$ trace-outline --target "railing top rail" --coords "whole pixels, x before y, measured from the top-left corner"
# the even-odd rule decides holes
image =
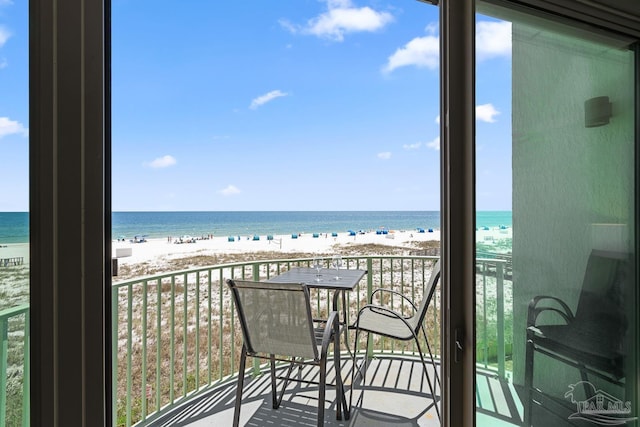
[[[309,257],[257,260],[243,261],[205,266],[153,275],[143,276],[119,282],[112,283],[112,288],[116,288],[125,287],[134,284],[144,282],[156,281],[185,274],[192,274],[200,272],[206,272],[215,269],[225,269],[246,266],[281,263],[279,264],[309,262],[313,260],[313,256]],[[376,259],[438,259],[438,256],[428,255],[342,255],[343,259],[357,260]],[[325,256],[330,259],[330,254]],[[496,260],[487,260],[491,262]]]
[[[157,281],[175,276],[186,274],[192,274],[200,272],[206,272],[214,269],[237,268],[235,267],[280,263],[297,263],[311,261],[314,257],[304,257],[300,258],[292,258],[240,261],[230,263],[218,264],[175,271],[167,273],[144,276],[112,283],[113,288],[125,287],[132,284],[144,282]],[[342,255],[346,259],[356,260],[377,259],[381,258],[388,259],[438,259],[440,256],[428,255]],[[502,264],[507,264],[510,260],[503,258],[477,258],[475,262]]]
[[[26,313],[29,311],[30,307],[28,303],[23,304],[8,308],[1,311],[0,312],[0,318],[8,318],[16,316],[21,314]]]
[[[509,259],[499,258],[476,258],[476,262],[490,263],[501,264],[507,264],[509,261]]]

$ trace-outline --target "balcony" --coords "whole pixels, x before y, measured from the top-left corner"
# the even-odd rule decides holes
[[[285,259],[227,264],[142,278],[114,284],[112,298],[117,311],[113,317],[113,355],[114,411],[118,425],[130,426],[136,423],[161,425],[169,413],[175,416],[175,407],[187,412],[197,411],[198,406],[207,405],[209,417],[228,415],[235,385],[238,356],[242,341],[228,291],[224,285],[224,278],[264,280],[296,266],[309,266],[311,259]],[[507,381],[509,376],[507,358],[511,335],[505,325],[511,318],[511,282],[505,272],[507,261],[495,259],[478,260],[478,349],[479,373],[478,399],[498,415],[505,413],[500,407],[509,407],[507,418],[517,416],[504,393],[493,393],[494,389],[513,391]],[[346,268],[367,269],[367,275],[347,298],[348,316],[354,316],[374,289],[380,287],[391,288],[420,301],[423,286],[429,278],[434,257],[422,256],[355,256],[345,258]],[[420,379],[420,370],[410,369],[415,361],[413,345],[386,339],[374,339],[367,348],[367,342],[358,343],[358,354],[375,357],[367,379],[376,382],[381,378],[403,374],[392,387],[386,382],[370,395],[382,393],[402,394],[414,396],[421,390],[401,387],[403,379],[408,384]],[[440,294],[438,289],[427,315],[427,328],[434,352],[440,354]],[[312,291],[312,305],[316,316],[326,316],[329,295],[324,291]],[[253,409],[265,396],[259,366],[254,366],[255,379],[247,386],[259,391],[254,398]],[[342,366],[344,378],[350,378],[350,365]],[[266,416],[284,416],[283,408]],[[315,405],[311,404],[305,410],[315,413]],[[390,301],[400,310],[402,301]],[[330,406],[325,420],[333,419]],[[207,399],[214,399],[215,405],[206,404]],[[483,304],[490,300],[496,303]],[[393,416],[390,412],[381,415]]]
[[[297,266],[309,266],[311,259],[301,258],[224,264],[128,280],[112,285],[113,312],[112,316],[113,346],[112,350],[113,416],[115,426],[150,425],[196,425],[200,422],[228,425],[233,413],[238,355],[243,340],[225,283],[224,278],[263,280]],[[522,415],[522,405],[510,381],[510,358],[512,338],[512,286],[509,260],[496,258],[477,259],[477,390],[478,425],[519,425]],[[369,360],[363,400],[361,382],[357,378],[354,396],[356,410],[349,421],[336,421],[331,387],[327,391],[326,425],[346,426],[369,425],[375,421],[400,425],[438,425],[432,399],[422,376],[414,345],[385,339],[358,342],[357,355],[360,363],[366,355]],[[29,329],[29,306],[21,306],[0,312],[0,331],[3,337],[0,355],[0,426],[11,417],[12,425],[28,425],[29,367],[29,336],[23,332]],[[366,269],[367,273],[356,289],[347,296],[348,316],[354,316],[375,287],[388,287],[416,300],[421,299],[423,285],[428,281],[435,256],[345,256],[346,268]],[[255,364],[246,382],[242,414],[249,426],[274,421],[274,425],[314,423],[316,411],[313,387],[285,396],[285,401],[278,411],[271,410],[267,376],[260,375],[263,367]],[[438,286],[426,318],[429,339],[437,359],[440,352],[440,290]],[[314,315],[326,315],[329,298],[326,291],[311,291]],[[17,365],[25,375],[22,387],[8,396],[6,385]],[[348,388],[351,382],[351,363],[343,341],[342,374]],[[385,301],[402,310],[402,300]],[[316,375],[314,370],[299,372],[302,377]],[[353,333],[349,341],[353,350]]]

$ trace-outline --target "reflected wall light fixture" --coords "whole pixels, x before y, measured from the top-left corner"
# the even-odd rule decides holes
[[[588,99],[585,103],[585,126],[586,128],[602,126],[608,124],[611,116],[612,116],[612,106],[608,96],[601,96]]]

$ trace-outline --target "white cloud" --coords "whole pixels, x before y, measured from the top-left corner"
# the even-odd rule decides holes
[[[476,24],[476,56],[479,61],[500,56],[507,56],[511,55],[512,38],[511,23],[503,21],[497,22],[481,21]]]
[[[416,150],[420,148],[422,144],[421,142],[416,142],[418,143],[410,144],[404,144],[403,147],[406,150]]]
[[[389,56],[386,64],[382,70],[385,73],[389,73],[398,68],[408,66],[415,66],[421,68],[436,69],[439,65],[439,39],[437,33],[437,27],[434,25],[429,25],[426,30],[429,35],[414,38],[402,47],[397,49],[393,54]]]
[[[438,115],[435,120],[435,123],[440,124],[440,115]]]
[[[239,188],[234,185],[230,184],[226,188],[219,190],[219,193],[223,195],[224,196],[231,196],[237,194],[238,194],[242,191]]]
[[[261,106],[279,97],[289,96],[288,94],[283,92],[279,90],[274,90],[252,100],[250,107],[252,109],[256,109]]]
[[[493,117],[501,113],[497,111],[491,103],[488,104],[478,105],[476,107],[476,120],[485,122],[489,123],[493,123],[497,120]]]
[[[164,168],[175,165],[176,164],[176,160],[173,156],[169,155],[164,155],[166,156],[160,157],[155,159],[149,163],[148,164],[149,167],[156,168]]]
[[[436,137],[436,138],[429,142],[425,144],[427,147],[436,151],[439,151],[440,149],[440,137]]]
[[[17,121],[10,120],[8,117],[0,117],[0,139],[6,136],[14,134],[20,134],[26,137],[29,135],[29,131],[22,124]]]
[[[297,33],[308,34],[340,42],[344,40],[345,34],[359,32],[373,32],[381,29],[394,20],[394,16],[387,12],[377,11],[369,7],[355,7],[350,0],[327,0],[327,11],[311,19],[303,26],[299,26],[291,23],[285,20],[280,20],[281,26],[294,34]]]
[[[381,152],[377,154],[378,159],[387,160],[391,158],[391,152]]]
[[[421,68],[436,69],[439,65],[439,50],[440,46],[438,34],[438,28],[436,24],[430,24],[426,29],[427,35],[422,37],[416,37],[397,50],[389,56],[386,64],[381,71],[389,73],[400,67],[413,66]],[[511,22],[499,22],[479,21],[476,26],[476,53],[478,61],[500,56],[509,56],[511,52]]]
[[[0,47],[2,47],[11,36],[12,35],[10,31],[5,27],[4,26],[0,26]]]

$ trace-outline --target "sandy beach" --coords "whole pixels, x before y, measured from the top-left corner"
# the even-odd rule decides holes
[[[311,234],[300,234],[296,239],[289,235],[272,235],[273,239],[269,241],[266,235],[258,236],[260,240],[254,240],[254,236],[234,236],[234,241],[230,241],[228,236],[221,237],[215,236],[208,239],[199,239],[192,243],[180,243],[170,242],[169,238],[161,239],[150,239],[142,243],[132,243],[128,241],[113,241],[113,257],[118,259],[120,265],[126,265],[147,262],[160,258],[174,259],[205,255],[253,253],[264,252],[295,253],[330,253],[336,250],[336,246],[346,248],[353,246],[368,244],[376,244],[390,246],[405,246],[409,248],[413,246],[415,242],[440,241],[440,231],[420,233],[416,231],[397,231],[391,230],[386,234],[377,234],[371,231],[353,236],[346,232],[340,233],[335,237],[330,234],[318,234],[316,238]],[[127,253],[130,249],[131,255],[119,256]]]
[[[120,273],[113,281],[118,281],[133,277],[188,268],[191,266],[239,261],[243,258],[277,258],[310,256],[314,254],[329,255],[333,253],[350,254],[392,253],[401,254],[437,247],[441,237],[440,230],[436,230],[420,232],[415,230],[389,230],[387,234],[379,234],[374,231],[362,232],[352,235],[347,232],[338,233],[335,237],[330,234],[300,234],[294,239],[291,234],[283,235],[273,235],[271,240],[265,235],[260,235],[256,241],[253,235],[235,236],[231,242],[228,236],[211,236],[207,238],[198,238],[192,243],[175,243],[176,238],[149,239],[141,243],[133,243],[129,241],[112,241],[112,257],[116,259]],[[24,264],[19,267],[28,281],[29,265],[29,243],[0,244],[0,258],[24,257]],[[512,229],[490,228],[476,231],[476,241],[490,247],[512,237]]]
[[[360,245],[380,245],[413,250],[425,247],[424,242],[440,242],[441,235],[439,230],[421,232],[405,230],[389,230],[388,234],[378,234],[373,231],[351,235],[345,232],[334,237],[329,234],[300,234],[296,239],[289,235],[274,235],[271,241],[264,235],[258,236],[259,240],[254,240],[254,236],[234,236],[234,241],[229,241],[229,236],[214,236],[204,239],[200,238],[191,243],[175,243],[176,238],[150,239],[142,243],[133,243],[129,241],[113,241],[113,257],[118,259],[120,265],[132,265],[140,263],[185,258],[197,256],[211,256],[225,254],[241,254],[267,252],[286,253],[312,253],[326,254],[356,248]],[[489,243],[503,239],[511,238],[511,229],[477,230],[476,240]]]
[[[268,240],[266,235],[258,236],[260,240],[254,240],[254,236],[234,236],[234,241],[229,241],[228,236],[214,236],[208,239],[198,239],[193,243],[175,243],[175,238],[170,242],[168,238],[160,239],[150,239],[142,243],[133,243],[128,241],[112,241],[113,258],[117,258],[119,265],[131,265],[199,256],[211,256],[225,254],[235,255],[261,252],[327,254],[344,250],[355,249],[360,245],[380,245],[411,250],[425,247],[423,243],[440,241],[441,235],[439,230],[420,232],[412,230],[390,230],[388,234],[378,234],[372,231],[353,236],[346,232],[340,233],[336,236],[321,234],[316,237],[311,234],[301,234],[295,239],[290,235],[274,235],[272,240]],[[0,258],[23,257],[25,266],[29,264],[29,243],[24,243],[0,245]],[[477,230],[476,237],[477,242],[491,243],[512,237],[512,229]]]

